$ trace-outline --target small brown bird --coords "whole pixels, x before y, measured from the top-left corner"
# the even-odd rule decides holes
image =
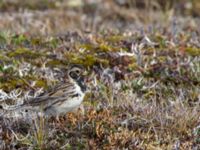
[[[84,82],[84,77],[83,75],[84,69],[82,66],[78,65],[73,65],[71,66],[70,66],[67,73],[68,77],[66,81],[54,87],[50,90],[38,96],[39,97],[32,98],[24,102],[23,104],[15,106],[11,106],[11,107],[6,109],[2,116],[9,117],[7,116],[22,117],[26,117],[35,116],[35,114],[41,114],[45,116],[55,116],[57,117],[71,111],[75,108],[76,108],[82,103],[86,90],[86,86]]]

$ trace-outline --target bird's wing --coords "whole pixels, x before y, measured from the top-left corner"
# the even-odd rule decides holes
[[[38,97],[34,98],[31,99],[22,104],[24,106],[39,106],[48,107],[52,105],[53,104],[57,103],[59,101],[64,101],[77,94],[76,93],[75,87],[73,83],[68,82],[64,84],[61,84],[55,87],[50,91],[49,91],[42,95]]]

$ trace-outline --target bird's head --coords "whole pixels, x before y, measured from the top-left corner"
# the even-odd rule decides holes
[[[74,65],[70,65],[68,69],[68,76],[70,79],[78,84],[83,92],[87,91],[86,90],[86,87],[84,79],[85,68],[83,66],[76,64],[72,64]]]

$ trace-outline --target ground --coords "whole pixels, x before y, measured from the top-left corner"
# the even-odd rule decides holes
[[[39,118],[28,123],[19,120],[5,119],[2,115],[0,122],[0,149],[32,149],[36,150],[61,149],[147,149],[151,150],[160,149],[200,149],[200,74],[200,16],[199,12],[200,4],[198,0],[186,1],[177,0],[176,2],[172,1],[150,0],[145,1],[133,0],[135,1],[115,0],[106,1],[100,0],[96,1],[90,0],[70,0],[66,1],[56,0],[47,1],[43,0],[28,1],[16,0],[0,1],[0,102],[7,98],[6,103],[13,103],[12,99],[16,101],[29,96],[35,96],[64,80],[67,66],[71,64],[81,64],[87,69],[87,81],[88,91],[81,106],[73,112],[60,117],[60,122],[56,122],[54,118],[47,119]]]

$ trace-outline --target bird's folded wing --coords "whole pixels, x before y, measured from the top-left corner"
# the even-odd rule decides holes
[[[75,87],[73,84],[69,83],[68,84],[64,84],[57,86],[49,92],[46,92],[48,93],[41,95],[43,96],[36,97],[29,100],[24,103],[23,106],[35,106],[48,107],[58,102],[68,100],[66,99],[70,99],[70,97],[72,97],[76,94]]]

